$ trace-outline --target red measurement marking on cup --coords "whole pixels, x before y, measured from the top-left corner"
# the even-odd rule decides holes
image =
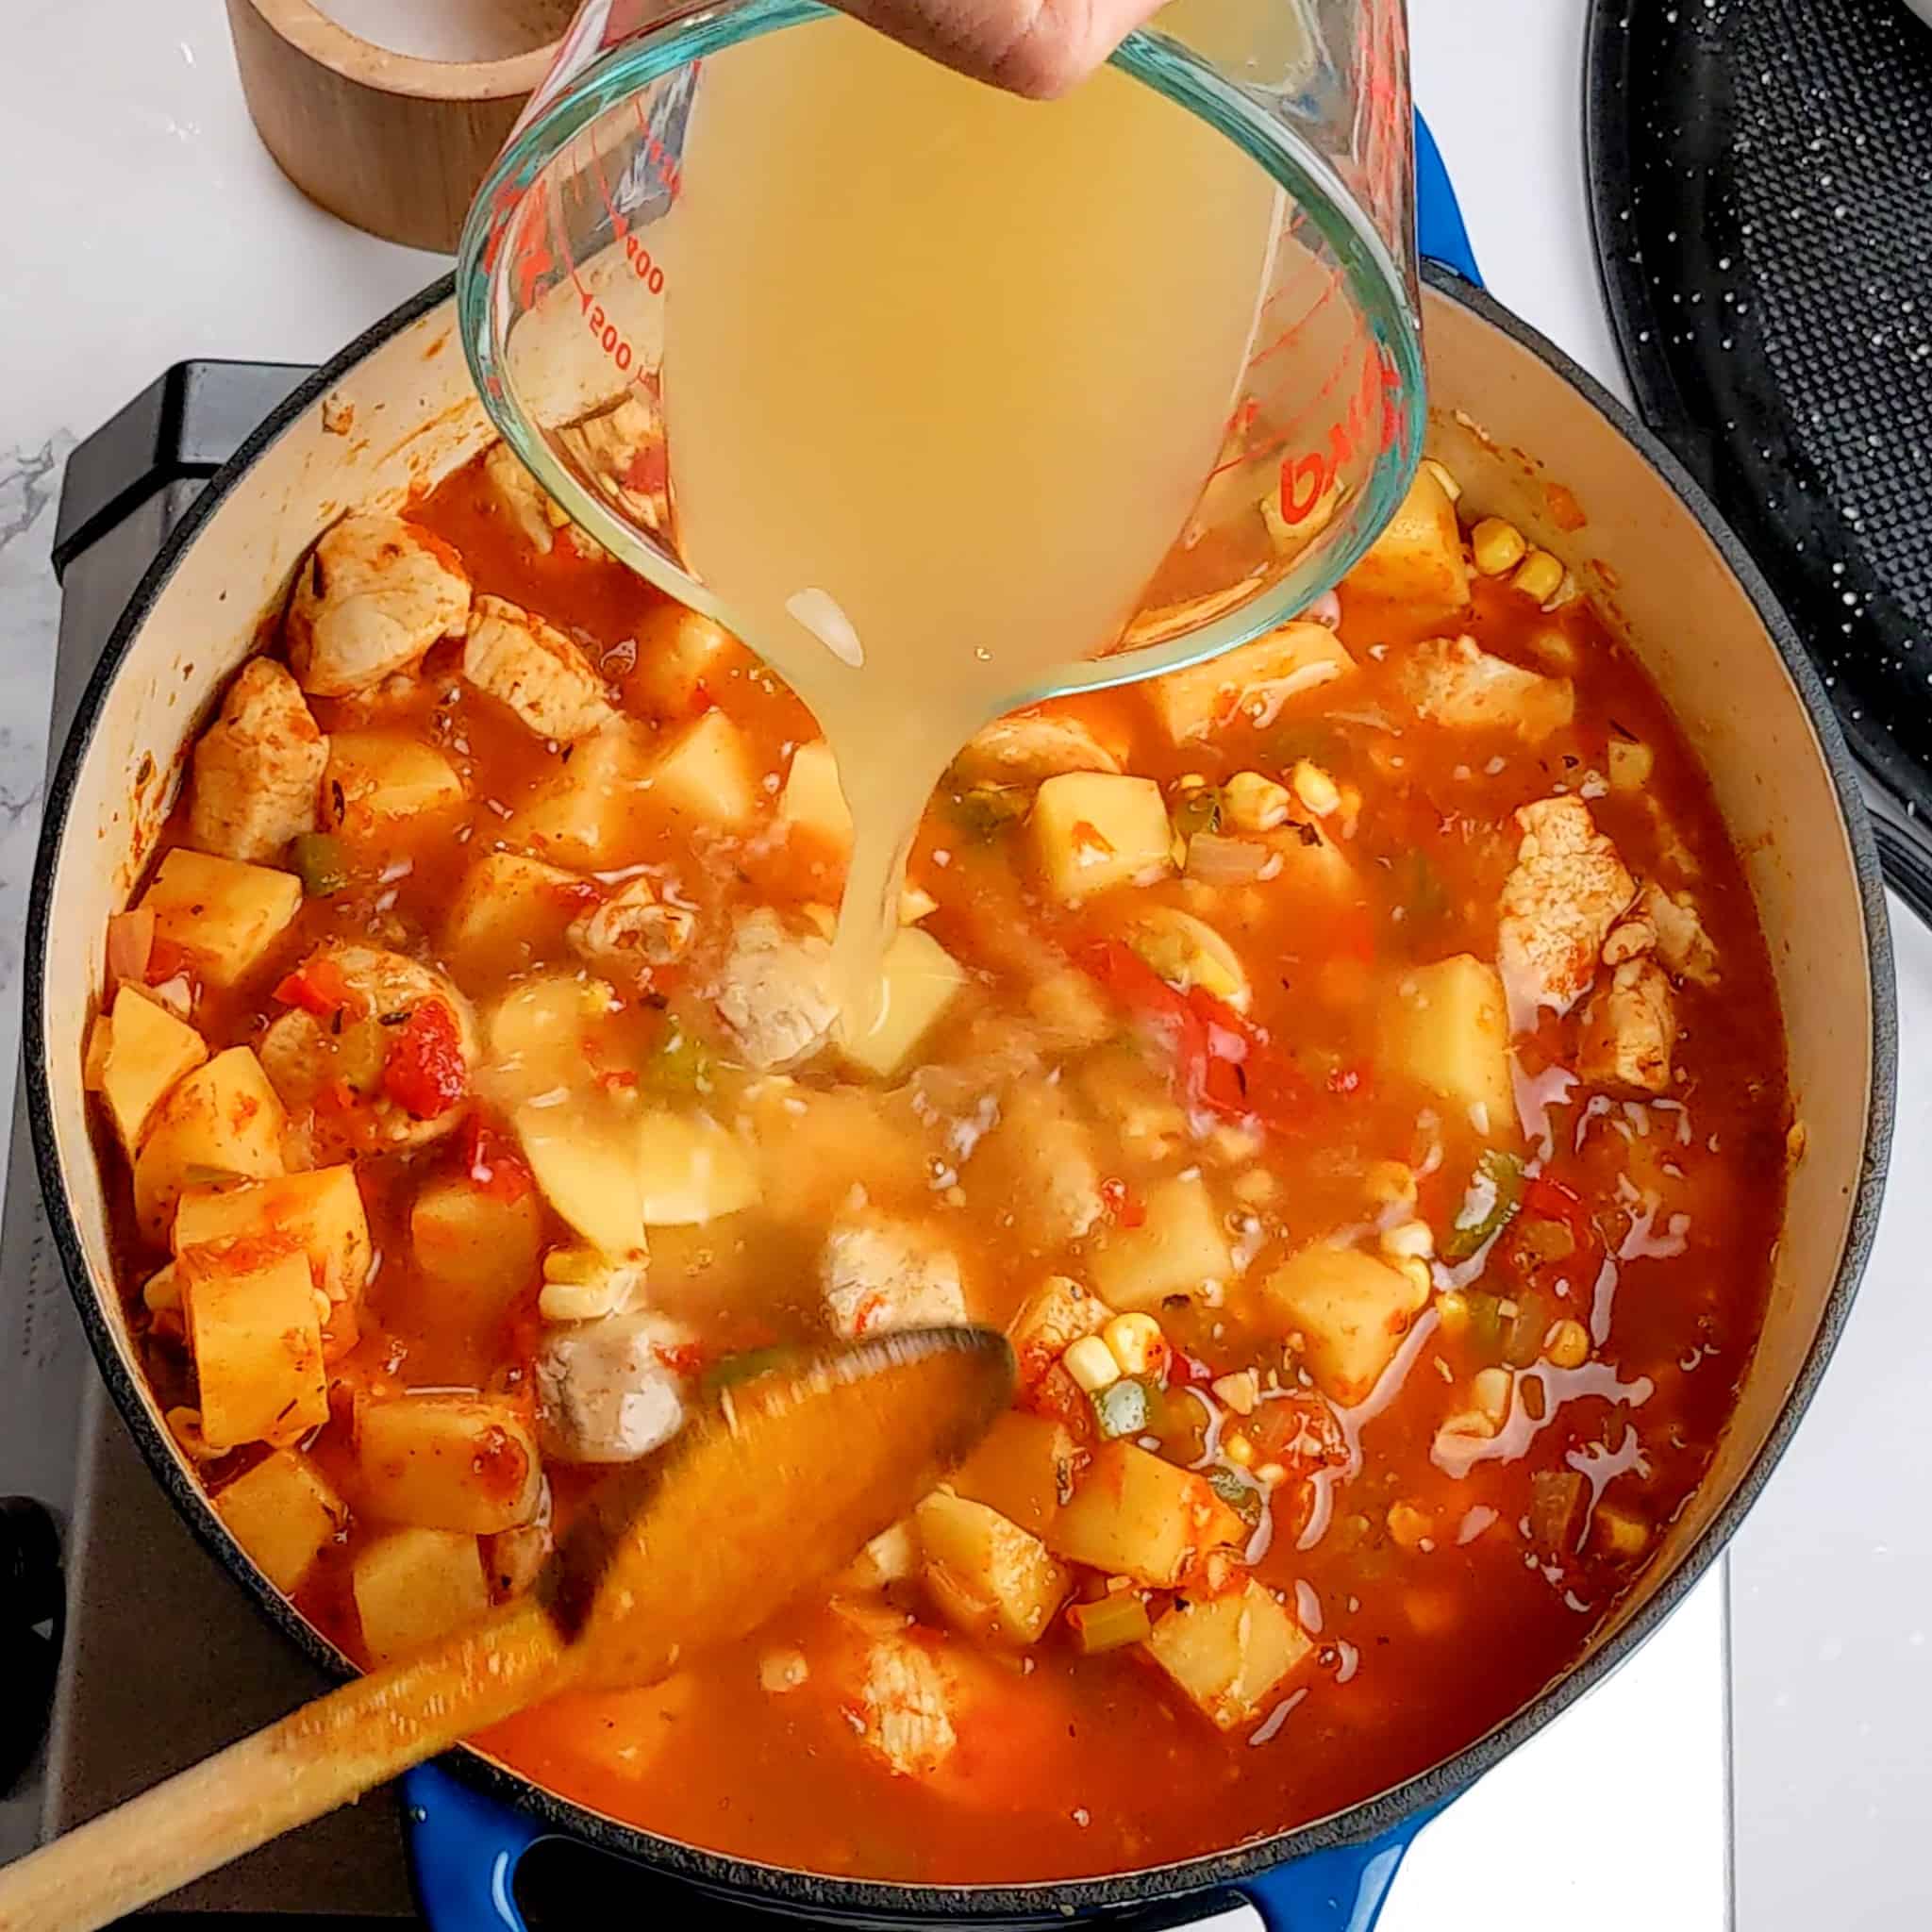
[[[1365,347],[1355,390],[1344,414],[1328,426],[1326,446],[1283,456],[1279,473],[1279,502],[1282,518],[1291,527],[1307,520],[1372,437],[1379,452],[1396,445],[1402,432],[1401,381],[1391,356],[1379,343],[1371,341]]]

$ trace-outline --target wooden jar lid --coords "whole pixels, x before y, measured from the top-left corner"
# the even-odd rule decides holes
[[[573,0],[425,0],[413,25],[392,29],[392,38],[446,46],[475,45],[483,58],[431,58],[375,45],[327,16],[310,0],[225,0],[244,97],[258,135],[283,172],[312,201],[349,223],[404,246],[453,253],[471,201],[527,98],[543,75],[575,9]],[[362,6],[373,16],[412,10]],[[347,0],[339,0],[338,11],[356,19]]]

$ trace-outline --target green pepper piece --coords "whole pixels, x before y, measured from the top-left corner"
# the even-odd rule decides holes
[[[1486,1150],[1478,1161],[1475,1174],[1455,1222],[1441,1244],[1443,1257],[1454,1263],[1470,1257],[1512,1220],[1521,1208],[1524,1183],[1524,1161],[1512,1153],[1494,1148]]]
[[[1257,1527],[1261,1519],[1264,1500],[1260,1491],[1231,1468],[1216,1467],[1206,1472],[1208,1483],[1219,1498],[1229,1506],[1250,1529]]]
[[[1123,1378],[1092,1393],[1091,1397],[1100,1436],[1107,1441],[1147,1433],[1150,1410],[1145,1385],[1132,1378]]]
[[[965,828],[978,838],[990,841],[1026,815],[1030,806],[1030,795],[1026,789],[1018,787],[977,787],[956,796],[953,802],[956,815]]]
[[[1151,1624],[1144,1600],[1130,1591],[1117,1591],[1096,1602],[1070,1606],[1065,1617],[1084,1655],[1099,1655],[1144,1641],[1151,1635]]]
[[[1505,1364],[1513,1368],[1525,1369],[1533,1365],[1541,1357],[1543,1341],[1554,1318],[1553,1307],[1539,1291],[1530,1290],[1516,1297],[1517,1312],[1508,1322],[1503,1337]]]
[[[350,881],[349,866],[341,840],[328,833],[306,833],[295,836],[291,848],[291,863],[301,880],[306,897],[331,896],[345,891]]]
[[[1471,1292],[1466,1295],[1471,1313],[1469,1338],[1471,1349],[1476,1359],[1486,1365],[1499,1365],[1503,1359],[1505,1324],[1498,1297],[1490,1293]]]
[[[646,1061],[641,1071],[642,1084],[658,1094],[687,1097],[709,1091],[712,1067],[711,1056],[702,1038],[680,1023],[673,1022],[672,1028]]]
[[[1191,788],[1180,793],[1173,808],[1172,816],[1174,828],[1183,839],[1191,839],[1199,834],[1218,832],[1222,822],[1223,795],[1221,788],[1214,786],[1200,786]]]
[[[727,1389],[741,1385],[777,1368],[796,1352],[782,1346],[769,1346],[743,1351],[724,1357],[708,1367],[701,1379],[701,1392],[708,1398],[715,1397]]]

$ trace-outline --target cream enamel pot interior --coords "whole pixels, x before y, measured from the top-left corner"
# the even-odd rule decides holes
[[[1432,1809],[1564,1707],[1627,1655],[1717,1554],[1795,1427],[1845,1317],[1875,1222],[1890,1125],[1894,1029],[1890,955],[1878,866],[1847,754],[1817,678],[1757,575],[1666,452],[1556,352],[1456,275],[1433,274],[1426,307],[1435,451],[1455,470],[1474,506],[1506,514],[1568,558],[1652,672],[1702,756],[1750,875],[1779,981],[1806,1152],[1794,1170],[1769,1322],[1712,1474],[1591,1656],[1491,1734],[1403,1787],[1331,1818],[1226,1855],[1116,1878],[1047,1886],[957,1890],[836,1881],[692,1851],[594,1816],[475,1757],[461,1771],[541,1822],[735,1898],[798,1913],[896,1923],[945,1917],[1041,1924],[1105,1909],[1174,1921],[1175,1895],[1240,1886],[1284,1860],[1373,1841]],[[26,1069],[35,1148],[57,1242],[104,1375],[151,1467],[193,1531],[295,1643],[338,1673],[349,1668],[268,1586],[211,1511],[142,1380],[114,1284],[107,1208],[81,1079],[82,1038],[104,967],[104,926],[138,880],[179,778],[185,744],[252,643],[316,535],[348,508],[397,502],[466,460],[490,440],[462,360],[446,284],[403,308],[295,392],[215,479],[147,574],[89,687],[53,782],[33,892],[27,947]],[[1545,475],[1568,486],[1589,520],[1572,535],[1553,520]]]

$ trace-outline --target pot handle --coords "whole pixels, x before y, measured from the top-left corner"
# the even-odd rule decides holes
[[[408,1864],[422,1918],[431,1932],[526,1932],[513,1891],[514,1871],[525,1853],[545,1835],[531,1819],[463,1783],[435,1761],[411,1768],[401,1779]]]
[[[415,1767],[401,1778],[408,1860],[422,1917],[430,1932],[527,1932],[512,1887],[522,1856],[547,1834],[533,1821],[433,1762]],[[1442,1808],[1441,1803],[1401,1820],[1384,1834],[1362,1844],[1332,1848],[1286,1862],[1230,1892],[1179,1899],[1113,1920],[1122,1932],[1200,1924],[1220,1914],[1250,1907],[1269,1932],[1373,1932],[1402,1860],[1418,1832]],[[707,1904],[728,1914],[708,1923],[736,1923],[736,1915],[717,1901]],[[744,1923],[764,1923],[764,1915],[746,1910]]]
[[[1422,112],[1416,111],[1414,132],[1418,246],[1420,256],[1446,267],[1478,289],[1484,286],[1457,195],[1440,150]]]

